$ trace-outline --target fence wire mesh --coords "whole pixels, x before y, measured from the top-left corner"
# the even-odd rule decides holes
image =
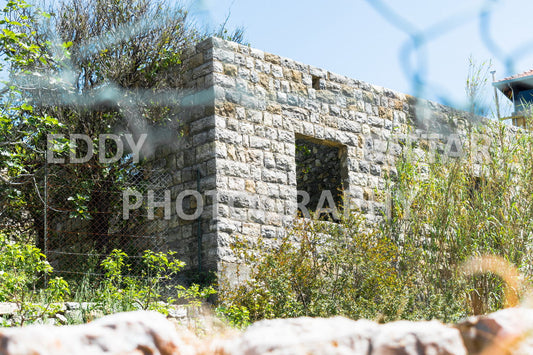
[[[140,275],[142,267],[141,256],[145,250],[157,251],[166,251],[166,235],[168,224],[155,208],[156,216],[149,215],[146,202],[147,192],[153,192],[155,202],[164,198],[164,192],[170,186],[170,175],[160,170],[95,166],[86,165],[82,166],[49,166],[45,181],[44,205],[46,210],[43,237],[43,250],[56,273],[64,277],[90,274],[102,277],[101,262],[113,249],[120,249],[128,255],[127,264],[131,265],[129,272],[133,275]],[[135,206],[137,197],[128,196],[133,192],[143,197],[138,207],[124,214],[124,203]]]
[[[80,164],[75,166],[54,165],[37,169],[35,174],[29,177],[22,174],[14,182],[17,187],[0,190],[0,229],[11,237],[32,239],[45,253],[57,273],[67,275],[78,275],[90,272],[101,274],[98,264],[113,248],[120,248],[130,255],[132,265],[137,265],[143,249],[165,250],[165,236],[168,226],[164,218],[149,218],[147,209],[143,206],[131,212],[128,219],[124,219],[123,202],[123,191],[134,189],[146,197],[146,191],[153,190],[157,199],[162,197],[163,191],[169,187],[170,176],[162,171],[108,166],[93,166]],[[511,51],[504,51],[493,37],[493,15],[501,1],[493,0],[483,1],[480,6],[444,19],[426,28],[420,28],[406,20],[403,13],[394,10],[388,2],[380,0],[365,0],[395,28],[409,37],[398,54],[403,70],[410,81],[415,95],[431,85],[427,80],[426,69],[430,60],[424,48],[427,44],[454,30],[467,21],[478,21],[480,30],[480,40],[497,61],[504,64],[508,75],[515,72],[516,63],[528,55],[533,47],[530,41]],[[92,38],[88,44],[100,42],[102,49],[115,44],[107,34]],[[143,24],[148,28],[152,26],[157,27],[162,21],[152,20]],[[452,104],[448,97],[439,95],[439,101],[445,104]],[[136,31],[124,32],[121,36],[135,36]],[[200,8],[204,8],[202,0],[192,1]],[[119,89],[112,87],[110,92]]]
[[[472,89],[466,83],[468,106],[477,105],[475,113],[480,115],[498,118],[511,115],[513,108],[511,104],[500,91],[496,93],[502,107],[496,108],[492,98],[492,88],[487,84],[492,80],[487,74],[498,65],[503,66],[504,70],[503,77],[517,74],[518,64],[529,56],[533,47],[533,40],[525,41],[514,48],[508,49],[499,44],[495,36],[502,23],[497,15],[505,2],[500,0],[485,0],[469,3],[467,7],[461,8],[425,27],[421,26],[417,23],[408,19],[409,7],[402,6],[399,11],[395,3],[383,0],[365,0],[384,20],[398,31],[406,35],[407,39],[402,44],[398,52],[398,59],[405,77],[409,80],[411,92],[416,97],[429,96],[446,105],[461,108],[460,104],[438,83],[432,82],[429,78],[429,67],[433,64],[427,48],[441,38],[452,33],[462,26],[469,23],[476,23],[479,30],[478,40],[489,54],[491,59],[487,61],[472,61],[472,55],[469,59],[471,68],[467,80],[478,80],[475,89],[482,98],[472,97],[468,91]],[[519,6],[517,2],[506,6]],[[472,74],[472,69],[479,71]],[[468,32],[467,36],[473,36]]]

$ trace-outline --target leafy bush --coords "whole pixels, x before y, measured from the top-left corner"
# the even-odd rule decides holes
[[[98,315],[142,309],[159,311],[164,314],[168,313],[173,304],[180,302],[190,306],[199,306],[201,301],[216,292],[212,287],[201,288],[195,284],[189,287],[174,284],[172,277],[186,265],[173,257],[173,252],[165,253],[146,250],[141,258],[144,268],[139,275],[132,274],[127,262],[128,256],[120,250],[115,250],[101,263],[106,277],[100,281],[90,278],[89,274],[73,289],[74,299],[79,302],[85,302],[85,306],[81,308],[81,318],[69,320],[76,323],[89,320]],[[22,325],[55,315],[61,310],[63,302],[68,300],[71,293],[69,283],[60,277],[51,278],[53,269],[39,249],[32,245],[13,242],[0,233],[0,302],[14,302],[17,306],[14,319],[9,325]]]
[[[40,250],[34,246],[10,241],[4,235],[0,234],[0,302],[14,302],[17,306],[15,321],[12,325],[23,325],[28,322],[55,314],[60,307],[57,303],[63,301],[70,291],[67,282],[60,277],[56,277],[49,280],[52,268]]]
[[[199,306],[199,301],[216,292],[211,286],[201,289],[199,285],[194,284],[188,288],[181,285],[173,285],[172,279],[186,264],[174,258],[175,252],[164,253],[146,250],[141,257],[144,267],[139,275],[131,274],[130,266],[127,262],[128,255],[120,250],[114,250],[102,263],[105,273],[105,279],[96,290],[93,296],[97,303],[99,308],[104,314],[141,309],[148,310],[155,310],[168,315],[170,306],[178,301],[186,302],[190,306]]]
[[[227,308],[247,309],[252,320],[281,317],[344,315],[354,318],[374,318],[378,313],[385,319],[394,319],[400,313],[402,305],[409,301],[405,298],[410,284],[408,278],[402,278],[395,269],[397,247],[385,237],[364,226],[364,218],[359,214],[353,213],[346,217],[342,217],[339,224],[319,221],[299,220],[293,230],[284,237],[276,247],[268,247],[264,244],[248,245],[243,241],[234,245],[234,251],[244,256],[245,261],[252,266],[250,277],[234,288],[223,282],[219,294],[222,305]]]
[[[250,325],[250,317],[249,312],[247,308],[243,306],[231,306],[227,307],[223,306],[220,306],[215,309],[217,316],[221,318],[226,320],[231,326],[238,328],[244,328]]]

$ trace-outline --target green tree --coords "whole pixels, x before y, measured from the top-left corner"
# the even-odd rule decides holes
[[[2,205],[0,211],[0,223],[11,236],[32,227],[42,231],[42,215],[34,214],[35,209],[29,208],[32,203],[43,205],[38,200],[40,191],[33,188],[37,180],[41,178],[36,161],[44,159],[44,148],[43,143],[47,133],[56,133],[62,126],[56,118],[37,112],[24,92],[24,87],[17,86],[16,74],[25,75],[46,65],[53,62],[46,44],[38,44],[33,41],[31,27],[41,18],[45,18],[49,15],[39,10],[29,11],[30,6],[21,0],[9,1],[3,11],[4,17],[0,22],[1,27],[0,38],[0,46],[3,59],[2,66],[3,72],[10,70],[12,74],[1,91],[0,120],[0,201]],[[26,222],[28,212],[33,218],[33,227]]]
[[[88,235],[95,236],[92,245],[99,252],[108,252],[112,249],[107,239],[102,237],[108,233],[110,202],[110,194],[116,187],[115,182],[129,175],[133,162],[133,155],[125,155],[117,164],[107,165],[92,160],[90,164],[46,165],[47,134],[64,134],[75,133],[97,138],[100,134],[130,132],[137,142],[142,133],[149,133],[147,143],[142,147],[150,147],[154,142],[164,145],[178,134],[178,91],[182,86],[182,58],[184,50],[210,35],[196,29],[191,23],[184,8],[171,1],[141,0],[68,0],[42,5],[46,12],[21,0],[8,1],[4,10],[5,18],[2,22],[1,52],[8,63],[10,77],[3,94],[3,109],[0,125],[0,177],[3,185],[1,218],[35,233],[38,247],[44,250],[43,176],[45,172],[62,184],[71,186],[68,192],[74,217],[86,218]],[[68,139],[58,139],[53,146],[58,156],[65,156],[70,152]],[[242,29],[229,34],[223,25],[215,34],[242,41]],[[63,192],[51,188],[48,197],[52,202]],[[26,213],[31,216],[31,224],[27,223]],[[79,150],[89,149],[80,144]],[[113,151],[112,146],[105,149]]]

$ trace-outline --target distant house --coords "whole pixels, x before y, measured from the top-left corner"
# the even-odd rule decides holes
[[[503,118],[512,120],[513,125],[525,128],[527,126],[526,117],[532,115],[529,113],[533,107],[533,69],[525,72],[501,79],[501,80],[493,82],[493,86],[500,90],[507,98],[513,102],[514,107],[514,111],[511,117]]]

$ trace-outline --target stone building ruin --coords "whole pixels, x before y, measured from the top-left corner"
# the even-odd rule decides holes
[[[183,135],[173,145],[162,147],[157,151],[155,164],[166,168],[172,176],[171,191],[172,202],[182,193],[184,209],[181,213],[190,214],[202,204],[201,216],[197,218],[181,218],[174,209],[169,220],[168,247],[178,252],[178,256],[193,268],[219,270],[222,265],[230,265],[236,261],[229,246],[236,235],[252,238],[275,238],[284,234],[297,212],[298,190],[311,191],[309,207],[318,202],[316,191],[324,189],[332,190],[334,201],[339,202],[337,191],[342,190],[354,205],[366,214],[370,220],[381,217],[385,211],[385,199],[379,192],[383,189],[386,175],[395,173],[395,160],[402,150],[400,142],[391,137],[410,132],[420,137],[426,134],[447,134],[466,125],[470,114],[431,102],[418,100],[413,97],[242,45],[210,37],[187,52],[184,60],[186,89],[189,94],[183,99],[182,126]],[[197,195],[184,195],[184,191],[198,191]]]

